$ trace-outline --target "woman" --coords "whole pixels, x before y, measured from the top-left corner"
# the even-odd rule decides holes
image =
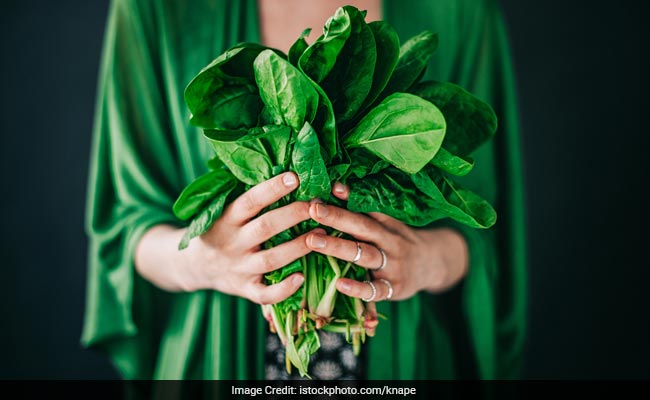
[[[230,2],[208,0],[191,2],[115,0],[111,6],[102,65],[90,179],[88,218],[90,257],[88,300],[83,342],[107,353],[125,379],[259,379],[264,377],[264,344],[267,328],[257,305],[279,302],[297,290],[304,278],[298,273],[273,286],[263,286],[261,276],[313,251],[349,260],[357,257],[356,242],[328,237],[317,230],[271,250],[261,250],[258,245],[273,235],[309,218],[352,235],[362,244],[358,264],[374,271],[377,309],[389,317],[365,345],[362,378],[383,379],[506,378],[516,376],[521,359],[524,324],[525,277],[522,197],[513,80],[503,23],[492,0],[444,0],[315,2],[254,0]],[[190,127],[182,95],[185,85],[207,63],[231,45],[243,41],[263,42],[286,51],[305,26],[319,28],[338,5],[351,4],[368,11],[368,19],[388,19],[403,40],[427,28],[439,32],[442,42],[427,72],[432,78],[459,83],[493,105],[501,122],[495,139],[474,153],[478,167],[463,183],[497,206],[500,220],[494,228],[481,232],[446,222],[419,231],[381,214],[359,215],[327,204],[296,202],[258,217],[259,210],[298,187],[296,174],[284,173],[248,191],[229,206],[207,234],[193,241],[188,249],[179,253],[176,247],[183,233],[170,208],[184,186],[203,172],[212,151],[197,129]],[[342,279],[336,287],[343,294],[367,299],[373,297],[372,285]],[[349,189],[335,184],[334,195],[345,200]]]

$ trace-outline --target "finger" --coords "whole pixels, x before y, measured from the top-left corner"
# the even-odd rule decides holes
[[[332,190],[332,194],[339,199],[345,201],[347,201],[349,197],[350,191],[349,187],[339,182],[337,182],[333,185]]]
[[[312,250],[321,254],[330,255],[342,260],[351,261],[355,259],[358,253],[360,247],[361,249],[361,258],[354,264],[369,269],[378,269],[382,264],[383,258],[379,250],[376,246],[361,242],[352,241],[331,236],[316,232],[308,234],[306,242],[307,246]]]
[[[376,243],[380,242],[388,233],[379,222],[365,215],[349,211],[335,206],[315,203],[310,205],[309,213],[312,219],[324,225],[349,234],[356,238],[367,242]]]
[[[276,284],[267,286],[260,282],[252,285],[248,298],[254,302],[263,305],[277,303],[286,299],[298,290],[304,281],[304,276],[298,272],[289,276],[282,281]]]
[[[309,233],[300,236],[292,240],[266,250],[259,251],[251,256],[252,264],[251,268],[249,272],[256,274],[265,274],[278,269],[289,264],[312,251],[306,244],[306,237],[313,232],[324,235],[325,231],[321,229],[317,229]]]
[[[372,218],[379,222],[384,226],[393,232],[397,234],[403,233],[403,231],[407,226],[400,221],[386,214],[378,212],[371,212],[367,214]]]
[[[373,293],[371,286],[366,282],[361,282],[346,278],[340,278],[336,285],[338,291],[346,295],[362,299],[369,299]],[[386,299],[388,292],[387,286],[382,281],[375,280],[373,283],[377,292],[374,299],[371,301],[380,301]]]
[[[222,216],[225,220],[233,224],[242,225],[257,215],[261,210],[277,201],[297,188],[299,183],[297,175],[292,172],[287,172],[270,179],[253,187],[239,197],[227,207]]]
[[[268,240],[274,236],[294,226],[303,221],[310,219],[309,210],[309,203],[305,202],[295,202],[285,206],[269,211],[263,214],[244,225],[238,234],[238,240],[245,248],[249,249],[255,247]]]

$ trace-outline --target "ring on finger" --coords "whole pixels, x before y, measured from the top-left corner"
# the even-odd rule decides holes
[[[354,263],[355,263],[359,261],[361,259],[362,255],[362,250],[361,246],[359,242],[355,242],[357,247],[357,252],[354,258],[349,262]]]
[[[392,298],[393,294],[393,287],[391,283],[387,280],[382,278],[378,280],[382,282],[388,287],[388,293],[385,300],[389,300]]]
[[[361,299],[365,302],[370,302],[374,300],[377,294],[377,290],[375,284],[371,281],[366,280],[364,283],[367,283],[370,287],[372,291],[372,293],[370,297]]]
[[[387,256],[384,250],[380,248],[377,248],[381,254],[382,258],[382,262],[381,265],[377,268],[372,271],[379,271],[385,268],[387,264]]]

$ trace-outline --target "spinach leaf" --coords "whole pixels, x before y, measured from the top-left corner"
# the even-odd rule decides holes
[[[300,181],[300,185],[295,194],[296,200],[310,200],[314,198],[319,198],[325,201],[329,196],[331,189],[330,181],[327,169],[321,155],[321,150],[317,135],[309,123],[305,122],[303,128],[299,131],[294,144],[292,155],[292,168],[298,174]]]
[[[391,164],[377,157],[368,151],[361,148],[352,150],[350,153],[351,161],[349,172],[360,179],[368,175],[377,173],[384,169],[388,168]]]
[[[330,72],[334,66],[337,58],[346,41],[350,35],[351,29],[351,24],[350,15],[346,12],[344,8],[339,8],[332,17],[329,18],[324,27],[324,34],[305,50],[300,58],[299,63],[300,69],[308,76],[317,83],[320,83]]]
[[[373,82],[373,74],[376,62],[377,52],[373,33],[364,20],[365,14],[353,7],[345,6],[343,11],[348,14],[350,19],[350,34],[343,47],[337,56],[335,64],[328,75],[320,82],[332,103],[338,123],[351,119],[359,110],[370,92]]]
[[[330,162],[338,153],[340,153],[336,121],[332,105],[328,97],[320,86],[310,79],[310,80],[319,96],[318,105],[316,116],[312,124],[313,128],[317,131],[324,153],[323,155],[326,162]]]
[[[403,93],[396,93],[387,98],[369,112],[348,134],[344,141],[344,145],[349,148],[362,147],[407,173],[416,173],[433,158],[438,151],[445,135],[445,120],[440,110],[431,103],[416,96]]]
[[[488,202],[476,194],[462,187],[450,179],[433,166],[429,165],[412,177],[413,182],[418,189],[425,194],[432,200],[435,207],[447,216],[457,221],[474,228],[490,228],[496,221],[496,212]]]
[[[234,176],[230,173],[222,169],[216,169],[205,174],[197,178],[186,187],[179,196],[173,206],[173,212],[180,220],[186,220],[192,217],[196,214],[205,206],[222,190],[221,185],[226,182],[235,180]]]
[[[497,127],[497,120],[496,115],[490,105],[484,102],[459,86],[451,83],[431,81],[420,83],[409,91],[435,104],[443,113],[447,122],[447,132],[442,146],[452,153],[462,157],[470,154],[483,143],[491,138],[495,134]]]
[[[363,179],[350,179],[348,183],[351,189],[348,201],[348,210],[365,213],[374,212],[381,212],[412,226],[424,226],[436,220],[447,217],[444,212],[436,208],[436,203],[420,192],[406,174],[392,168],[377,174],[368,176]]]
[[[311,34],[312,29],[309,28],[304,30],[298,39],[294,43],[291,47],[288,54],[288,59],[291,64],[297,67],[299,66],[298,62],[300,58],[304,52],[308,47],[308,45],[305,38]]]
[[[237,181],[231,174],[229,178],[221,180],[216,184],[217,188],[214,194],[212,202],[206,207],[192,220],[179,245],[179,250],[185,249],[189,244],[190,240],[203,234],[209,230],[212,225],[221,215],[230,194],[234,192],[238,185]]]
[[[393,93],[406,91],[410,87],[420,78],[428,63],[430,58],[438,47],[438,35],[427,31],[426,31],[409,39],[401,46],[399,60],[387,85],[379,99],[381,99]]]
[[[386,86],[393,73],[399,58],[400,49],[399,38],[393,27],[389,24],[383,21],[374,21],[368,24],[368,26],[374,37],[376,46],[376,62],[374,66],[374,70],[371,89],[359,110],[362,111],[369,107],[379,96]]]
[[[240,124],[250,127],[255,108],[259,109],[260,101],[255,90],[253,90],[255,84],[252,65],[252,60],[262,51],[267,48],[258,44],[246,43],[241,43],[229,49],[206,66],[187,86],[184,93],[185,101],[193,115],[191,122],[197,126],[211,129],[216,128],[230,129]],[[214,107],[216,102],[226,104],[229,110],[236,109],[238,104],[242,107],[252,106],[253,110],[246,109],[243,116],[238,116],[239,122],[235,122],[228,120],[233,116],[228,111],[220,112],[220,108]],[[221,126],[225,121],[228,126]]]
[[[215,156],[206,163],[206,164],[210,170],[213,170],[222,169],[224,166],[223,162],[217,157],[219,156]]]
[[[456,176],[463,176],[469,173],[472,169],[474,165],[474,160],[468,157],[463,158],[452,154],[443,147],[441,147],[432,160],[431,164],[446,172]]]
[[[256,125],[263,104],[259,96],[257,86],[250,84],[242,84],[238,85],[228,85],[224,86],[216,92],[210,95],[206,105],[199,110],[191,117],[191,124],[206,129],[224,129],[231,130],[251,127]]]
[[[275,125],[287,125],[297,132],[301,129],[306,121],[312,122],[315,118],[319,99],[319,95],[310,81],[296,68],[271,50],[265,50],[258,55],[254,62],[255,78],[259,88],[260,95]]]
[[[205,130],[204,135],[210,140],[217,155],[235,177],[239,180],[249,185],[255,185],[269,179],[273,176],[273,161],[267,152],[265,146],[258,137],[254,135],[250,135],[245,131],[231,131]]]

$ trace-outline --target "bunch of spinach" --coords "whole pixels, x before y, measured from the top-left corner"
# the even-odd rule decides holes
[[[325,25],[321,36],[310,46],[304,39],[310,30],[305,31],[291,47],[288,56],[277,50],[250,43],[236,44],[204,68],[188,85],[184,95],[192,115],[190,123],[203,129],[216,154],[208,164],[210,171],[187,186],[174,205],[174,212],[181,220],[191,220],[188,230],[179,247],[184,249],[191,239],[206,232],[228,203],[249,188],[284,171],[295,171],[300,179],[300,188],[269,208],[278,207],[297,200],[323,199],[359,212],[382,212],[413,226],[421,227],[443,218],[450,218],[472,227],[487,228],[495,224],[496,212],[485,200],[456,183],[452,177],[467,175],[474,166],[470,153],[496,133],[496,117],[490,106],[454,84],[434,81],[420,82],[430,58],[437,48],[439,36],[425,31],[400,45],[398,35],[390,25],[382,21],[365,23],[365,13],[347,5],[338,9]],[[268,285],[279,282],[292,273],[302,271],[306,278],[302,288],[285,301],[263,307],[264,314],[286,347],[288,370],[293,363],[303,376],[307,375],[309,358],[320,346],[317,329],[345,333],[357,351],[367,335],[373,336],[377,322],[374,304],[338,294],[334,286],[340,277],[363,280],[368,278],[365,269],[331,257],[313,253],[265,276]],[[314,221],[308,221],[269,240],[265,247],[276,246],[318,226]],[[332,182],[346,182],[352,189],[347,205],[330,196]],[[340,232],[329,230],[331,235],[342,236]]]

